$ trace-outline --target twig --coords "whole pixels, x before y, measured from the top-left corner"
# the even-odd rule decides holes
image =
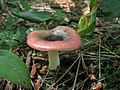
[[[84,85],[85,82],[89,79],[87,78],[83,81],[75,85],[76,90],[80,90],[80,87]],[[71,88],[69,88],[68,90],[71,90]],[[78,87],[77,86],[78,86]],[[76,87],[77,87],[77,88]]]
[[[0,4],[3,5],[4,4],[4,0],[0,0]]]
[[[80,58],[80,54],[78,57],[73,63],[66,71],[57,81],[50,86],[50,89],[52,87],[60,81],[66,74],[67,72],[68,74],[68,72],[74,65],[79,59]]]
[[[83,55],[82,51],[80,55],[81,57],[83,67],[85,70],[88,76],[88,74],[87,67],[86,67],[83,56]]]
[[[54,77],[53,83],[56,81],[57,77],[56,77],[59,71],[59,68],[58,68],[55,74],[55,79]]]
[[[8,81],[4,89],[5,90],[9,90],[13,88],[13,83],[12,85],[10,81]]]
[[[29,70],[31,58],[30,56],[32,53],[32,51],[29,51],[27,55],[26,64],[26,65],[28,68]]]
[[[100,27],[96,27],[97,29],[102,28],[100,29],[108,28],[106,29],[113,28],[120,28],[120,25],[118,24],[112,24],[106,25],[105,23],[105,25]]]
[[[34,86],[34,84],[32,80],[31,79],[31,83],[34,90],[36,90]]]
[[[49,73],[49,69],[48,72],[46,74],[44,79],[40,78],[42,79],[41,88],[44,82],[48,87],[49,86],[51,86],[49,84],[45,83],[45,81],[44,81],[47,77]],[[40,75],[39,77],[41,77]]]
[[[81,82],[81,86],[80,84],[79,87],[75,90],[80,90],[79,88],[82,86],[81,90],[84,90],[83,89],[83,87],[85,83],[88,79],[87,77],[85,80]]]
[[[58,87],[63,84],[66,83],[72,79],[74,77],[70,78],[59,84],[56,86]],[[80,73],[76,76],[78,76],[85,73],[85,71]]]
[[[75,80],[74,81],[72,90],[76,89],[75,88],[75,86],[77,79],[78,73],[80,66],[80,58],[78,64],[78,65],[75,77]]]
[[[108,49],[101,45],[99,46],[101,47],[107,51],[112,54],[118,58],[120,58],[120,56],[116,54]]]
[[[99,50],[98,55],[99,67],[99,80],[101,77],[101,58],[100,60],[101,56],[101,53],[100,55],[101,50],[101,46],[100,48],[101,43],[100,34],[98,37],[99,41],[98,39],[99,43]]]

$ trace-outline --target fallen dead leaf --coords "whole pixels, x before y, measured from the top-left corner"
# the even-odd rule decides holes
[[[32,77],[30,78],[34,78],[37,71],[38,64],[33,64],[30,76]]]
[[[35,89],[37,90],[40,90],[42,82],[42,79],[40,78],[36,81],[35,85]]]
[[[40,71],[40,74],[45,74],[45,72],[47,68],[46,64],[45,67],[44,65]]]
[[[103,88],[103,84],[100,82],[98,82],[93,85],[92,90],[99,90]]]

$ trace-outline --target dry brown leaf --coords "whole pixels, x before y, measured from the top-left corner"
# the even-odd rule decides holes
[[[120,62],[118,61],[114,61],[113,63],[113,67],[120,67]]]
[[[32,67],[31,74],[30,73],[31,78],[34,78],[37,71],[38,64],[34,64]]]
[[[45,67],[44,65],[40,71],[40,74],[45,74],[45,72],[47,68],[46,64]]]
[[[96,81],[97,80],[94,74],[89,74],[89,79],[93,81]]]
[[[103,88],[103,84],[101,82],[97,82],[94,86],[93,84],[92,90],[99,90]]]
[[[42,82],[42,79],[40,78],[36,81],[35,85],[35,89],[37,90],[40,90]]]

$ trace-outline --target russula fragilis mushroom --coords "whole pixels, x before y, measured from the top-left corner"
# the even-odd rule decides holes
[[[57,27],[51,30],[44,30],[34,31],[30,33],[29,34],[27,37],[27,44],[32,48],[43,51],[48,51],[49,63],[49,69],[52,70],[56,70],[58,66],[60,66],[59,56],[58,51],[63,51],[72,50],[76,49],[80,47],[81,40],[79,35],[75,32],[75,30],[69,27],[65,26],[57,26]]]

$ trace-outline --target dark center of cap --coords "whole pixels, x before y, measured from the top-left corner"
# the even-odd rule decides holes
[[[62,30],[55,30],[51,32],[53,33],[49,35],[44,38],[44,40],[51,41],[63,41],[69,39],[69,37],[67,33]]]
[[[52,34],[53,35],[50,35],[44,38],[45,40],[50,41],[63,41],[64,39],[64,37],[60,35],[56,35]]]

